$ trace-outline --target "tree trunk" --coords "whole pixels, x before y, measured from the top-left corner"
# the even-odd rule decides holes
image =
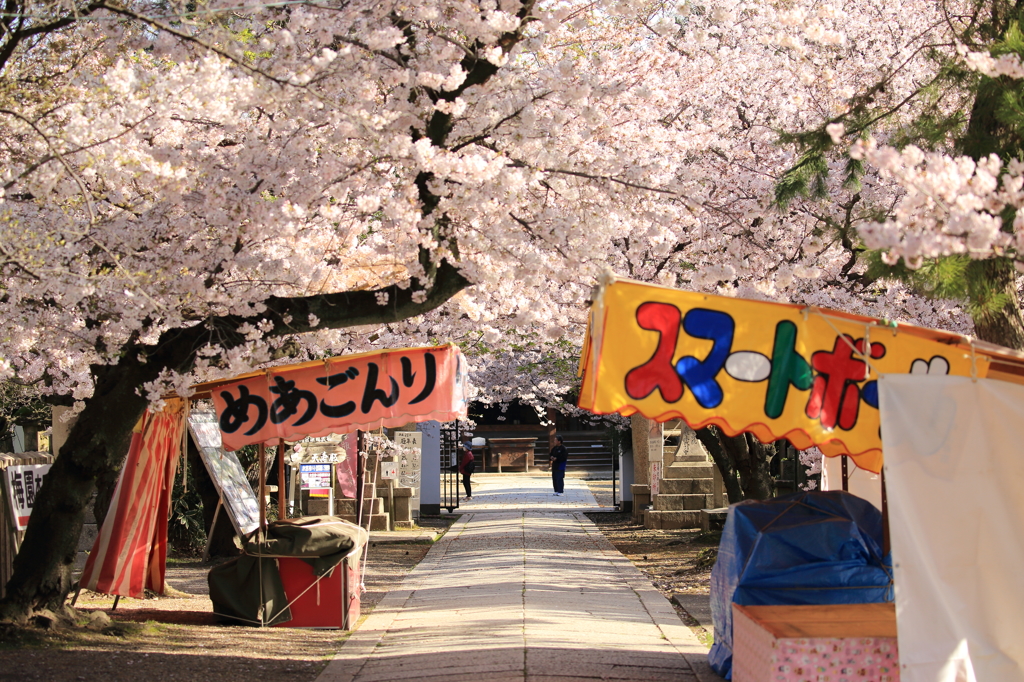
[[[774,444],[764,445],[750,434],[743,434],[733,437],[726,436],[718,427],[710,426],[696,431],[697,436],[708,451],[722,475],[730,504],[746,499],[768,499],[774,495],[774,487],[769,468],[771,458],[775,451]]]
[[[748,433],[729,439],[738,449],[743,451],[745,457],[737,462],[737,470],[740,476],[740,484],[743,489],[745,499],[765,500],[774,496],[775,492],[773,481],[770,474],[770,461],[775,452],[774,444],[763,444],[751,434]]]
[[[128,431],[125,442],[124,440],[117,448],[120,453],[118,466],[99,473],[96,483],[96,492],[93,509],[98,529],[102,526],[114,494],[121,470],[130,449],[132,432]]]
[[[744,498],[732,459],[725,449],[723,443],[724,436],[719,429],[713,426],[709,426],[695,431],[697,437],[707,450],[721,473],[729,502],[731,504],[744,500]]]

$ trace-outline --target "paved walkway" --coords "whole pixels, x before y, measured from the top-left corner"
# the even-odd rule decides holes
[[[486,473],[472,475],[473,499],[461,499],[459,508],[455,513],[477,513],[515,511],[609,511],[599,506],[584,480],[571,477],[565,479],[563,496],[554,496],[550,473],[493,474]]]
[[[521,682],[596,680],[667,680],[701,682],[719,679],[706,666],[706,651],[663,596],[606,539],[581,511],[572,509],[567,500],[576,498],[581,506],[593,506],[593,500],[582,481],[566,480],[566,497],[553,497],[549,488],[537,511],[530,502],[544,496],[537,477],[526,477],[527,489],[513,492],[511,481],[492,482],[481,477],[479,491],[461,511],[465,512],[398,589],[388,594],[344,645],[316,682],[368,682],[390,680]]]

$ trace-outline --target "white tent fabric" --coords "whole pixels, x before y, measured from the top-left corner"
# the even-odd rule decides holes
[[[848,463],[848,492],[869,502],[881,511],[882,504],[881,477],[877,474],[860,468],[850,459]],[[834,457],[824,457],[822,464],[821,489],[828,491],[842,490],[841,456]]]
[[[964,376],[884,375],[880,381],[880,405],[891,540],[895,572],[898,639],[902,682],[1024,682],[1024,451],[1024,386],[991,380],[972,380]]]

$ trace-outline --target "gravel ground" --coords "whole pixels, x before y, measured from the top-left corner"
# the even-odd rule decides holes
[[[44,680],[57,682],[85,680],[132,681],[222,680],[229,682],[250,682],[263,679],[279,682],[313,682],[349,633],[339,631],[216,625],[205,579],[210,566],[193,561],[170,560],[167,575],[169,596],[144,599],[121,599],[112,615],[114,623],[101,632],[78,628],[49,631],[22,629],[0,631],[0,681]],[[430,547],[424,544],[375,543],[369,550],[361,612],[364,616],[419,563]],[[84,615],[97,610],[110,611],[114,598],[83,591],[76,606]]]

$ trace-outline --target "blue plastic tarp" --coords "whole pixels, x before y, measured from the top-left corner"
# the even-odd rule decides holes
[[[893,601],[891,559],[882,555],[883,531],[881,513],[865,500],[841,491],[800,493],[765,501],[744,501],[731,506],[721,539],[717,561],[711,574],[711,605],[714,628],[714,643],[709,653],[710,666],[721,676],[731,680],[732,654],[732,605],[778,605],[872,603]]]

